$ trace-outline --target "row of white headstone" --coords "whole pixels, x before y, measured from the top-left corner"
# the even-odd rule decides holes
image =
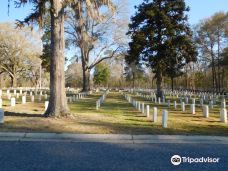
[[[68,97],[67,98],[67,99],[69,103],[76,102],[76,101],[85,97],[90,94],[92,93],[89,93],[85,92],[87,93],[82,93],[74,94]]]
[[[96,101],[96,110],[100,110],[99,109],[102,103],[104,103],[105,100],[107,95],[109,92],[109,90],[106,90],[104,94]]]
[[[16,104],[16,98],[15,97],[12,97],[8,98],[10,101],[10,106],[14,107]],[[21,98],[21,102],[22,104],[26,104],[27,100],[26,94],[25,96],[24,94]],[[32,104],[35,100],[35,96],[33,95],[31,96],[30,97],[30,102],[32,102]],[[0,108],[2,108],[3,101],[0,97]],[[39,96],[39,101],[42,101],[42,96]],[[49,98],[46,96],[44,96],[45,100],[46,100]]]
[[[21,90],[13,89],[14,90],[7,89],[6,92],[7,96],[9,93],[10,95],[12,91],[13,91],[12,95],[13,93],[16,97],[17,94],[21,95],[24,94],[28,94],[29,91],[30,96],[33,95],[41,95],[46,94],[47,91],[45,90],[46,91],[41,90],[37,91],[29,90],[19,89]],[[0,97],[3,93],[3,90],[0,90]]]
[[[145,95],[139,94],[137,95],[140,97],[148,99],[146,100],[151,100],[152,102],[154,101],[156,103],[161,104],[161,99],[159,96],[158,98],[154,97],[145,97]],[[178,99],[180,100],[181,107],[184,108],[186,107],[184,107],[186,102],[186,104],[189,104],[189,98],[187,97],[185,97],[185,101],[184,103],[182,98]],[[221,100],[221,104],[220,108],[222,109],[226,108],[226,103],[225,99],[223,99]],[[193,109],[196,104],[196,99],[194,98],[190,99],[192,100],[192,104],[191,105]],[[209,102],[209,106],[211,109],[214,108],[214,103],[215,102],[211,101]],[[200,99],[200,105],[203,106],[204,106],[204,102],[203,99]],[[171,100],[167,100],[167,104],[168,106],[169,108],[171,104]],[[174,101],[173,104],[175,109],[176,109],[177,103],[177,101]],[[166,102],[165,97],[161,98],[163,99],[162,102],[164,104],[166,104]]]
[[[209,96],[209,98],[206,98],[205,95],[199,95],[199,97],[191,95],[186,95],[178,96],[178,94],[177,93],[176,98],[179,98],[180,103],[184,101],[187,104],[189,104],[189,99],[191,99],[195,101],[191,103],[197,104],[195,102],[197,98],[199,104],[202,106],[204,105],[204,103],[209,105],[211,109],[212,108],[217,104],[220,104],[221,101],[221,108],[225,108],[223,106],[225,103],[225,96],[223,95]],[[156,103],[158,102],[160,104],[162,98],[162,103],[166,103],[166,95],[164,95],[160,100],[159,96],[157,99],[155,93],[148,94],[137,92],[136,92],[138,96],[139,96],[148,100],[154,101]],[[169,95],[171,99],[173,99],[173,95]]]
[[[220,112],[220,120],[223,122],[227,122],[227,116],[226,103],[225,99],[222,99],[220,109],[221,107]],[[201,99],[201,103],[200,101],[202,108],[203,106],[203,113],[204,117],[208,118],[209,116],[209,107],[212,108],[213,108],[213,103],[210,103],[208,108],[208,105],[203,105],[203,99]],[[193,114],[195,114],[195,106],[196,106],[195,102],[196,102],[195,98],[192,99],[192,104],[190,106],[190,112]],[[185,102],[188,103],[188,98],[186,98],[184,103],[181,98],[181,101],[180,99],[181,109],[183,113],[185,110]],[[177,103],[175,100],[173,103],[174,108],[176,109],[177,107]],[[172,106],[171,105],[170,100],[168,100],[168,107]],[[158,104],[160,104],[160,98],[158,98]],[[156,97],[155,99],[155,104],[156,102]]]
[[[13,97],[18,99],[19,98],[21,97],[19,96],[27,96],[27,93],[25,92],[22,94],[16,93],[12,95],[12,94],[8,92],[5,94],[6,96],[9,100]],[[41,102],[43,95],[45,100],[49,99],[48,98],[48,96],[45,92],[44,96],[41,92],[40,96],[39,94],[38,96],[39,102],[40,100]],[[33,98],[34,99],[35,98],[33,93],[31,92],[30,91],[31,102],[34,102]],[[4,94],[2,92],[2,90],[0,90],[0,99]]]
[[[187,91],[188,90],[175,90],[173,91],[169,89],[164,89],[163,92],[166,95],[179,97],[177,96],[191,96],[189,97],[193,96],[198,97],[200,98],[201,96],[204,100],[208,99],[212,99],[213,97],[216,98],[228,98],[228,94],[224,95],[224,94],[215,93],[205,92]],[[128,92],[135,93],[135,92],[138,93],[154,95],[156,94],[156,89],[127,89]]]
[[[146,116],[149,120],[150,116],[150,106],[148,105],[146,105],[146,112],[144,108],[145,108],[145,104],[142,102],[138,101],[134,99],[130,96],[126,94],[123,94],[126,100],[133,105],[136,109],[144,114],[146,113]],[[162,126],[165,128],[167,128],[168,124],[168,111],[166,109],[162,109]],[[158,110],[157,107],[153,107],[153,111],[152,120],[155,124],[157,121]]]
[[[128,101],[128,102],[133,104],[133,106],[135,106],[140,112],[141,110],[143,114],[144,112],[144,103],[142,103],[139,101],[134,100],[132,97],[126,94],[124,95],[125,97]],[[227,121],[227,111],[225,101],[223,101],[221,106],[220,113],[220,121],[226,123]],[[203,105],[203,115],[205,118],[209,118],[209,109],[208,105]],[[191,114],[195,114],[195,100],[193,100],[193,104],[190,105],[190,110]],[[185,104],[183,101],[181,104],[181,111],[184,112],[185,112],[186,108],[185,110]],[[174,106],[175,110],[177,108],[177,104],[175,100],[174,102]],[[168,101],[168,107],[170,107],[170,101]],[[150,107],[149,106],[148,104],[146,109]],[[150,114],[146,112],[147,115]],[[155,111],[158,109],[154,109]]]
[[[182,101],[185,100],[186,103],[190,102],[189,101],[189,99],[199,99],[200,103],[202,100],[202,104],[205,100],[206,102],[207,100],[205,97],[204,95],[203,97],[199,96],[199,97],[191,95],[180,95],[179,97],[178,93],[175,97],[175,98],[179,98],[181,102]],[[147,100],[158,100],[158,98],[156,98],[156,94],[154,93],[148,94],[137,92],[136,93],[137,95],[144,98],[147,98]],[[213,101],[215,103],[218,99],[219,101],[219,97],[214,97],[214,99],[211,95],[209,99],[208,98],[208,101]],[[162,101],[165,101],[166,97],[167,96],[169,96],[172,100],[174,96],[172,95],[166,95],[164,94],[162,98]],[[222,95],[220,99],[225,99],[224,95],[223,97]]]
[[[26,104],[26,99],[27,91],[24,91],[24,94],[22,89],[20,89],[20,94],[16,92],[18,91],[17,90],[13,90],[16,97],[13,97],[11,95],[10,90],[6,90],[6,95],[7,97],[10,101],[10,105],[11,107],[15,107],[16,105],[16,98],[18,99],[20,96],[21,95],[22,95],[22,104]],[[81,93],[75,94],[72,96],[70,96],[69,100],[70,102],[75,101],[84,97],[89,94],[91,94],[91,92],[87,92],[85,93]],[[4,110],[2,109],[3,101],[1,97],[3,96],[3,92],[0,88],[0,123],[4,123]],[[42,90],[41,92],[40,90],[40,94],[38,98],[40,102],[42,100],[42,96],[44,96],[45,99],[46,100],[48,99],[48,97],[46,93],[46,91],[44,95],[43,94]],[[32,91],[30,91],[30,98],[31,102],[34,102],[35,98]],[[49,101],[46,101],[45,102],[44,107],[45,111],[47,110],[49,103]]]

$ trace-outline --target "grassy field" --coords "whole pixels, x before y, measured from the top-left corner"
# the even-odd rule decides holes
[[[134,98],[145,102],[145,105],[150,104],[150,113],[152,113],[152,106],[158,106],[158,123],[152,123],[152,115],[148,120],[145,115],[138,111],[130,104],[126,101],[120,93],[116,92],[110,92],[107,97],[104,104],[102,104],[100,109],[96,112],[96,101],[100,96],[100,94],[91,95],[74,103],[69,104],[74,119],[64,118],[57,119],[55,118],[45,118],[41,116],[44,111],[44,102],[38,102],[37,98],[35,103],[29,103],[22,105],[20,101],[18,101],[16,107],[9,107],[9,100],[3,99],[4,103],[5,117],[5,123],[0,126],[0,131],[17,132],[56,132],[79,133],[97,133],[104,134],[108,133],[119,134],[184,134],[199,135],[197,134],[206,135],[219,135],[228,136],[228,124],[222,123],[219,120],[219,108],[210,109],[210,118],[204,118],[201,107],[196,107],[196,114],[194,115],[190,114],[189,110],[189,106],[186,106],[186,112],[181,112],[179,104],[176,110],[172,107],[168,108],[163,105],[156,105],[151,102],[136,96]],[[166,109],[169,111],[168,128],[162,128],[161,123],[161,109]]]

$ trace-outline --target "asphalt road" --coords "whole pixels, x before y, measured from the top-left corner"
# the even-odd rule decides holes
[[[28,171],[42,170],[55,171],[67,171],[102,170],[113,171],[111,170],[131,171],[138,170],[142,171],[165,170],[163,171],[172,170],[192,170],[196,171],[211,170],[228,171],[228,145],[223,144],[121,144],[114,143],[70,142],[29,142],[7,141],[0,141],[0,171],[21,171],[19,170]],[[177,166],[172,165],[170,161],[171,156],[176,154],[187,157],[216,157],[220,158],[219,163],[196,163],[192,164],[186,163],[182,163]]]

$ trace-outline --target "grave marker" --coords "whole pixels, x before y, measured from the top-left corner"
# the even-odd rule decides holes
[[[154,107],[153,110],[153,122],[157,122],[157,107]]]
[[[220,109],[220,121],[226,123],[227,123],[227,110],[223,108],[224,109]]]
[[[146,114],[147,118],[149,118],[150,108],[150,106],[148,104],[146,107]]]
[[[168,116],[168,111],[166,110],[162,110],[162,126],[165,128],[167,128]]]
[[[4,122],[4,110],[2,109],[0,109],[0,124],[3,124]]]

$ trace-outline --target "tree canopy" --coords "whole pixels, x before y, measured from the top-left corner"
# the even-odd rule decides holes
[[[184,4],[186,3],[182,0],[171,1],[167,0],[155,0],[151,1],[145,0],[138,8],[136,15],[131,18],[131,22],[129,26],[129,30],[128,34],[130,35],[132,40],[129,44],[130,48],[126,57],[127,62],[129,63],[133,61],[151,67],[155,75],[157,82],[157,95],[162,97],[162,78],[165,74],[169,75],[171,73],[176,75],[177,71],[181,69],[188,62],[196,60],[196,54],[195,47],[192,40],[192,33],[189,26],[186,13],[190,9]]]

